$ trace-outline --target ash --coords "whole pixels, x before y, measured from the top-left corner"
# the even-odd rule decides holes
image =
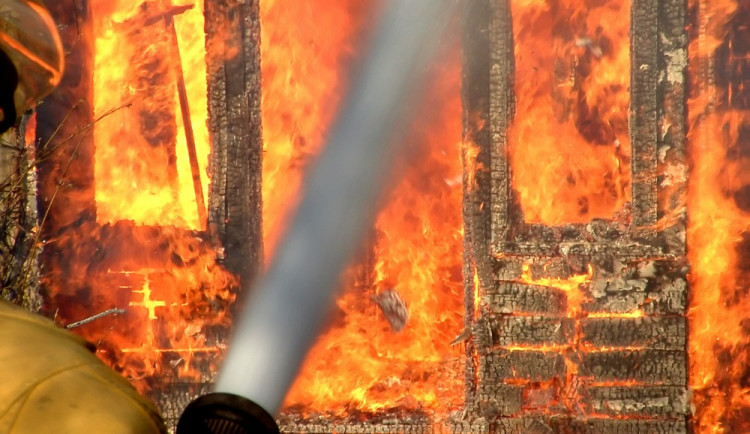
[[[405,326],[409,318],[409,313],[406,304],[395,289],[387,289],[377,294],[371,296],[371,299],[378,305],[385,316],[394,332],[400,332]]]

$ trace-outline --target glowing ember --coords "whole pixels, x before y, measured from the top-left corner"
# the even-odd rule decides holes
[[[565,291],[567,295],[567,315],[572,318],[578,317],[581,312],[581,307],[584,300],[585,302],[585,296],[580,286],[590,283],[593,275],[593,267],[589,264],[588,274],[581,274],[572,276],[566,279],[558,278],[535,278],[532,276],[530,264],[524,263],[522,267],[522,272],[521,281],[528,284],[551,287]]]
[[[692,0],[690,6],[695,15],[693,23],[689,69],[693,90],[689,103],[689,135],[692,164],[688,202],[690,216],[688,232],[689,259],[691,264],[690,345],[690,385],[694,391],[695,431],[701,433],[750,432],[750,313],[750,296],[747,289],[748,238],[748,169],[750,165],[747,156],[750,145],[750,105],[747,84],[748,69],[747,65],[750,11],[747,2],[731,0],[715,1]]]
[[[629,80],[629,29],[630,1],[566,0],[556,2],[512,0],[512,8],[516,64],[515,81],[516,112],[510,134],[510,155],[513,174],[513,188],[517,193],[526,222],[556,224],[586,222],[596,217],[610,218],[630,200],[629,177],[630,144],[628,130]]]

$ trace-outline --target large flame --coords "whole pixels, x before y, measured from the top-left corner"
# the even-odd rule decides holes
[[[95,38],[94,107],[97,114],[122,106],[131,105],[128,109],[121,110],[99,121],[95,128],[96,150],[96,196],[98,221],[103,222],[129,219],[142,224],[174,225],[201,229],[198,217],[185,136],[176,90],[176,62],[180,56],[187,93],[205,198],[208,184],[205,170],[210,150],[206,125],[207,114],[206,69],[204,47],[202,3],[191,0],[157,1],[130,0],[110,1],[92,1]],[[176,6],[193,5],[194,7],[173,17],[178,36],[175,44],[163,16]]]
[[[263,209],[264,243],[268,257],[272,256],[275,245],[283,229],[288,214],[295,206],[302,192],[302,177],[308,165],[320,151],[326,131],[348,86],[347,65],[351,65],[364,32],[364,26],[372,17],[375,2],[368,0],[345,0],[297,1],[261,0],[261,16],[262,116],[264,149],[263,160]]]
[[[537,0],[511,0],[516,64],[515,79],[516,112],[510,134],[510,155],[513,174],[513,182],[526,222],[552,224],[588,222],[593,218],[612,218],[630,200],[629,177],[630,144],[628,130],[629,78],[630,63],[629,46],[630,0],[564,0],[552,2]]]
[[[689,102],[689,138],[692,166],[689,189],[689,215],[688,244],[691,267],[690,340],[690,386],[694,390],[695,430],[701,433],[723,433],[750,432],[750,302],[748,272],[750,217],[750,203],[748,169],[750,165],[750,100],[747,86],[750,7],[747,2],[732,0],[692,0],[689,5],[694,15],[691,43],[689,47],[692,91]]]
[[[207,234],[196,231],[206,223],[199,220],[199,201],[193,183],[193,169],[189,160],[177,84],[182,70],[204,194],[208,184],[205,172],[209,149],[206,127],[207,109],[205,55],[202,2],[155,0],[97,0],[91,2],[95,40],[94,115],[102,118],[94,125],[96,222],[82,219],[72,227],[64,228],[50,242],[61,255],[50,257],[45,279],[59,321],[66,324],[114,308],[124,312],[80,326],[76,331],[97,345],[99,355],[136,384],[143,392],[179,378],[187,382],[207,382],[222,350],[219,346],[229,326],[228,307],[234,298],[237,280],[217,263],[217,250]]]
[[[459,333],[462,325],[461,228],[461,178],[460,151],[461,123],[459,83],[461,62],[455,54],[448,65],[437,71],[407,144],[415,159],[389,197],[377,221],[365,259],[347,272],[346,291],[337,302],[335,318],[311,351],[299,377],[285,401],[287,409],[307,413],[325,412],[342,416],[355,411],[373,411],[397,407],[403,410],[445,410],[458,407],[462,401],[461,352],[450,348],[450,341]],[[317,153],[348,83],[346,66],[351,65],[357,43],[367,31],[365,19],[376,13],[375,3],[358,1],[288,2],[261,0],[264,146],[264,221],[266,246],[273,246],[284,223],[284,216],[300,196],[302,172]],[[408,305],[409,319],[404,331],[394,333],[370,296],[393,288]]]

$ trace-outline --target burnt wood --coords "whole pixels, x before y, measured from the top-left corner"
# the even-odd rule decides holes
[[[481,17],[465,21],[465,35],[471,43],[483,43],[480,48],[464,48],[464,109],[465,141],[479,148],[478,160],[490,173],[476,172],[476,184],[465,189],[465,236],[467,240],[466,293],[473,351],[468,353],[467,371],[471,372],[475,393],[467,404],[475,421],[488,421],[490,432],[685,432],[688,411],[686,338],[687,266],[685,255],[686,173],[684,102],[686,54],[685,3],[677,1],[633,0],[631,12],[631,110],[630,114],[632,203],[611,220],[595,219],[587,223],[552,226],[523,223],[520,205],[513,200],[506,136],[514,112],[514,45],[510,1],[487,0]],[[576,276],[579,282],[574,289],[557,289],[554,282]],[[483,136],[484,120],[491,131]]]
[[[225,264],[228,270],[240,276],[244,287],[254,278],[262,264],[262,208],[261,185],[262,143],[260,110],[261,96],[260,67],[260,26],[258,1],[211,0],[205,3],[205,23],[208,81],[208,127],[212,150],[209,164],[210,182],[208,207],[209,231],[219,240],[225,251]]]

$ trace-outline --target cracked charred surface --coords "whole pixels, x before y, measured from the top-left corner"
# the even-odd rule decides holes
[[[686,343],[687,270],[685,247],[687,161],[685,153],[685,6],[678,1],[633,0],[631,7],[631,110],[630,117],[632,201],[610,219],[595,218],[586,223],[551,225],[526,223],[511,181],[507,132],[513,122],[516,103],[513,26],[510,0],[487,0],[465,24],[466,44],[483,44],[482,49],[466,50],[464,62],[464,106],[465,140],[480,149],[471,167],[485,167],[472,175],[476,188],[466,190],[464,210],[467,270],[476,277],[466,283],[467,313],[471,337],[467,350],[467,396],[470,420],[486,424],[490,432],[510,433],[601,432],[686,432],[689,409]]]

